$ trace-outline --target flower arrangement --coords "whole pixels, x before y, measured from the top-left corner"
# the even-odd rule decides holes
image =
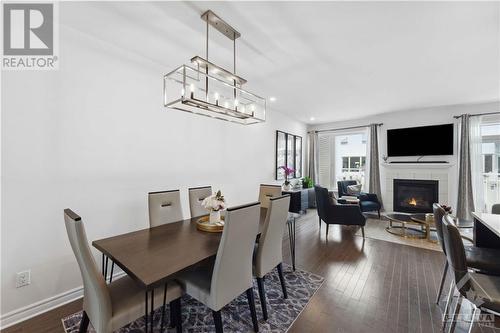
[[[277,169],[281,169],[284,171],[285,177],[285,181],[283,185],[284,187],[284,189],[290,189],[290,182],[288,178],[289,176],[295,172],[295,170],[286,166],[281,166]]]
[[[225,203],[225,199],[220,190],[219,189],[216,193],[211,195],[203,200],[201,205],[205,208],[211,212],[213,211],[217,211],[224,210],[226,207]]]

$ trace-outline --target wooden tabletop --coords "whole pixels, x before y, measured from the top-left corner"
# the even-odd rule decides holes
[[[199,217],[187,219],[177,222],[124,234],[94,241],[92,245],[115,262],[128,275],[146,288],[151,288],[162,284],[174,274],[217,253],[221,233],[211,233],[200,231],[195,227]],[[267,209],[261,207],[259,233],[265,221]]]
[[[472,212],[473,217],[483,224],[486,227],[493,233],[497,236],[500,237],[500,215],[496,214],[483,213],[479,212]]]

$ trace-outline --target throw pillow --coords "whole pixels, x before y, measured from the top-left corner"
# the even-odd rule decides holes
[[[347,193],[352,196],[358,196],[360,194],[362,185],[360,184],[356,184],[358,185],[351,185],[347,186]]]

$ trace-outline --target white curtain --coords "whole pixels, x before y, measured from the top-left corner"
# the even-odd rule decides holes
[[[469,145],[470,163],[472,183],[473,198],[475,210],[485,212],[486,210],[484,195],[484,185],[483,166],[482,143],[481,130],[482,116],[475,116],[473,117],[469,117]]]

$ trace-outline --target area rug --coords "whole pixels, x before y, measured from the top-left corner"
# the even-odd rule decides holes
[[[388,226],[389,221],[385,219],[380,219],[368,218],[366,222],[365,231],[365,237],[367,238],[380,240],[395,243],[416,247],[438,251],[441,251],[441,248],[439,244],[434,242],[430,242],[425,239],[418,239],[406,238],[391,234],[384,229]],[[356,231],[356,236],[362,236],[361,230]],[[436,239],[435,232],[431,232],[431,238]]]
[[[283,299],[282,291],[277,272],[274,270],[265,277],[265,284],[268,312],[268,321],[263,321],[261,307],[256,283],[254,283],[254,293],[260,332],[286,332],[302,311],[323,282],[323,278],[312,273],[301,270],[292,271],[290,266],[284,264],[284,274],[289,299]],[[195,333],[208,332],[215,332],[215,328],[211,310],[187,295],[184,295],[181,300],[182,312],[183,331]],[[221,310],[225,332],[253,332],[251,317],[246,295],[245,292]],[[82,312],[79,312],[62,319],[63,327],[67,333],[77,333],[81,319]],[[120,333],[138,333],[144,331],[144,317],[116,331]],[[155,332],[160,332],[161,308],[155,310],[154,319]],[[165,318],[168,323],[168,306]],[[88,332],[95,332],[90,326]]]

